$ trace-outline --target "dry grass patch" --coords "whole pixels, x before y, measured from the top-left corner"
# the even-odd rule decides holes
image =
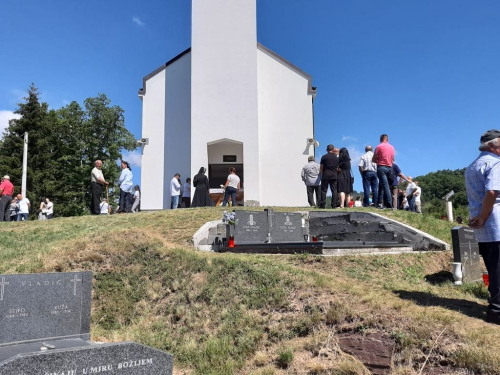
[[[362,374],[367,372],[362,364],[339,349],[336,337],[339,333],[360,335],[375,333],[390,335],[397,344],[392,373],[416,375],[426,359],[426,368],[453,366],[448,373],[499,374],[500,367],[500,328],[486,323],[482,319],[485,304],[484,289],[474,286],[454,287],[449,283],[429,283],[425,278],[450,269],[451,252],[365,257],[324,258],[310,255],[290,256],[264,256],[219,254],[196,252],[189,245],[193,234],[204,222],[221,218],[222,210],[213,208],[144,213],[137,215],[114,215],[106,218],[94,217],[54,220],[49,223],[33,222],[23,226],[3,226],[0,230],[0,246],[7,246],[0,256],[0,272],[36,272],[90,270],[94,272],[92,325],[93,339],[97,341],[133,340],[173,353],[176,359],[175,374],[301,374],[305,373]],[[396,213],[393,218],[402,217],[423,226],[436,225],[442,239],[450,228],[420,217]],[[293,359],[282,369],[277,364],[281,348],[292,348]]]

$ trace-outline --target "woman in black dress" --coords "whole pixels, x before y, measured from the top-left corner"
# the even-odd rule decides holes
[[[205,174],[207,168],[201,167],[198,173],[194,176],[193,181],[193,186],[195,187],[195,191],[191,207],[201,207],[212,206],[213,202],[209,194],[209,182],[207,177]]]
[[[338,180],[338,190],[340,197],[340,208],[343,208],[347,206],[350,200],[350,195],[353,191],[353,180],[351,172],[351,166],[350,157],[347,148],[341,148],[339,154]]]

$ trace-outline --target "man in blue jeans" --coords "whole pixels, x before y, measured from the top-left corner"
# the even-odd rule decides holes
[[[367,145],[365,148],[365,154],[362,156],[358,165],[360,173],[362,177],[364,194],[363,205],[365,207],[369,206],[370,187],[373,194],[373,199],[372,204],[376,206],[378,202],[378,184],[379,184],[377,176],[377,164],[372,162],[373,156],[372,145]]]
[[[394,161],[393,163],[393,172],[392,193],[392,204],[394,209],[403,209],[399,207],[398,206],[398,187],[402,180],[406,180],[406,178],[399,167]]]
[[[170,208],[173,209],[177,209],[178,207],[180,193],[181,187],[180,177],[181,177],[179,173],[176,173],[172,179],[170,185],[171,199],[171,203]]]
[[[17,216],[17,221],[27,221],[28,219],[29,214],[30,202],[28,198],[24,197],[20,194],[17,195],[18,200],[19,210]]]
[[[390,184],[394,178],[392,165],[394,160],[395,152],[394,147],[388,143],[388,134],[382,134],[380,137],[380,144],[376,147],[372,161],[377,164],[377,176],[382,186],[382,192],[379,196],[379,208],[383,209],[384,208],[383,204],[385,203],[386,207],[392,209],[392,198]]]

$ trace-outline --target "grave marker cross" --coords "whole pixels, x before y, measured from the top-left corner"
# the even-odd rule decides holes
[[[8,285],[9,283],[5,281],[5,279],[3,276],[2,279],[0,283],[0,301],[3,301],[4,295],[5,285]]]
[[[74,283],[74,296],[76,296],[76,292],[77,282],[82,281],[82,280],[77,278],[77,274],[76,276],[75,274],[74,279],[72,279],[69,281]]]

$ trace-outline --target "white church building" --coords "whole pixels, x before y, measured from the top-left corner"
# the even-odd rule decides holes
[[[307,156],[315,154],[313,102],[317,91],[312,85],[312,77],[277,54],[257,42],[256,13],[256,0],[192,0],[192,47],[181,53],[145,77],[138,95],[142,101],[142,136],[141,207],[144,211],[170,208],[170,182],[176,173],[180,173],[182,182],[188,177],[193,177],[201,167],[206,167],[211,189],[225,183],[229,167],[235,167],[241,179],[245,206],[308,206],[306,188],[301,179],[301,169],[307,162]]]

